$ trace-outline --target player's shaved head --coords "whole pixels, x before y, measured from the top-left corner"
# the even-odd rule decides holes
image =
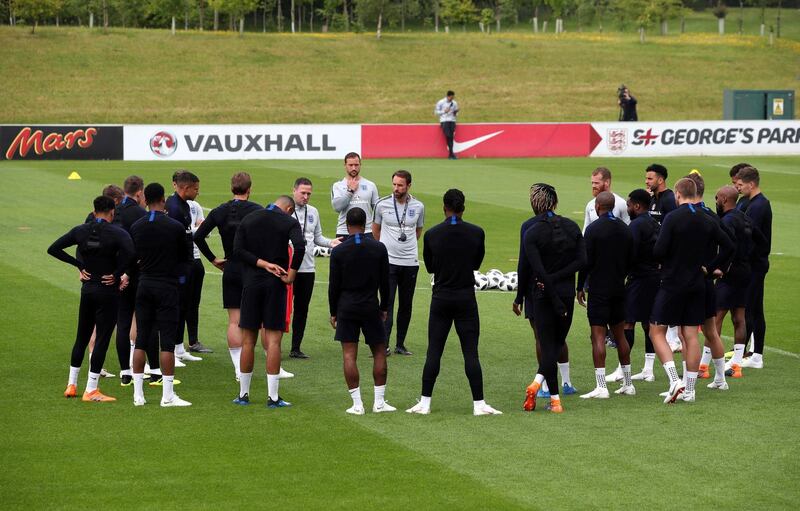
[[[274,202],[275,205],[282,209],[289,208],[294,208],[295,202],[293,198],[287,195],[280,195]]]
[[[595,208],[598,215],[604,214],[608,212],[613,210],[615,203],[615,199],[614,195],[610,192],[600,192],[597,196],[595,200]]]
[[[727,202],[731,202],[734,204],[738,201],[738,190],[734,186],[730,185],[726,185],[719,189],[717,193],[717,196],[724,199]]]

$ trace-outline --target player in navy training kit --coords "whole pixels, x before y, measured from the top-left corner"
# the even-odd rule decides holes
[[[77,226],[54,242],[48,249],[48,254],[81,270],[82,284],[76,339],[72,351],[69,379],[65,397],[75,397],[79,370],[95,326],[97,331],[94,351],[90,359],[90,370],[83,401],[105,402],[116,400],[99,392],[98,383],[112,333],[116,324],[119,299],[120,280],[133,257],[133,245],[129,235],[123,230],[109,223],[113,221],[115,204],[112,198],[101,196],[94,200],[94,221]],[[63,249],[76,245],[78,258],[70,256]]]
[[[563,409],[558,391],[557,360],[571,325],[575,299],[575,273],[586,265],[586,252],[581,230],[575,222],[553,213],[559,201],[555,188],[547,184],[537,183],[530,188],[530,199],[533,212],[542,218],[525,233],[525,252],[532,277],[536,282],[534,290],[533,313],[534,327],[541,343],[542,358],[534,380],[526,389],[526,397],[523,407],[527,412],[536,408],[536,397],[543,381],[547,380],[551,395],[550,410],[555,413],[562,413]]]
[[[705,309],[705,275],[727,267],[732,256],[733,242],[708,215],[694,206],[696,200],[696,184],[690,179],[685,178],[678,181],[675,186],[678,208],[665,217],[654,249],[654,256],[662,262],[661,283],[653,308],[650,332],[654,347],[669,378],[670,387],[664,402],[673,403],[682,393],[684,401],[695,401],[694,391],[699,363],[698,326],[703,324]],[[687,368],[685,384],[678,376],[671,350],[666,340],[667,325],[678,325],[683,332],[684,352]],[[709,264],[706,260],[708,245],[714,243],[720,246],[720,254]]]

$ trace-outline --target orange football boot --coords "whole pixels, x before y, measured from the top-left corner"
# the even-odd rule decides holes
[[[83,394],[82,401],[87,402],[111,402],[116,401],[116,398],[104,395],[97,389],[93,390],[95,391],[90,392],[86,392]]]
[[[541,385],[534,380],[526,389],[526,398],[523,407],[524,411],[534,411],[536,407],[536,396],[541,386]]]
[[[69,398],[73,398],[77,396],[77,392],[76,385],[72,384],[69,384],[64,392],[64,397]]]

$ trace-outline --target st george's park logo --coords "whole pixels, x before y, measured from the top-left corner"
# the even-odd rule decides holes
[[[159,131],[151,138],[149,143],[151,151],[158,157],[165,158],[174,154],[177,148],[177,138],[172,134],[166,131]]]

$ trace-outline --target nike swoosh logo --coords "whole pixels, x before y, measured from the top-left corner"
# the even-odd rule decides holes
[[[504,132],[504,129],[496,132],[492,133],[470,140],[463,142],[454,141],[453,146],[453,151],[456,153],[464,151],[473,147]]]

